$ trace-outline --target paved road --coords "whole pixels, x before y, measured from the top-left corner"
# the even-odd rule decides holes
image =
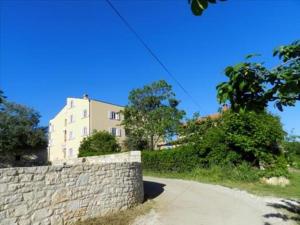
[[[220,186],[199,183],[197,182],[172,179],[165,179],[149,177],[144,177],[145,194],[148,199],[153,199],[155,203],[154,209],[148,214],[137,219],[134,224],[137,225],[280,225],[296,224],[293,220],[288,219],[287,212],[280,209],[290,203],[294,204],[294,202],[284,202],[285,200],[273,198],[265,198],[252,195],[245,192]]]

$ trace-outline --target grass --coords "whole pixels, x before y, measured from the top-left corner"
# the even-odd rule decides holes
[[[146,201],[146,202],[142,204],[132,208],[100,217],[89,219],[83,221],[79,221],[74,225],[129,225],[133,223],[136,218],[149,212],[153,205],[153,201]]]
[[[148,171],[144,171],[144,176],[151,176],[169,178],[192,180],[205,183],[216,184],[232,188],[236,188],[238,189],[245,190],[251,193],[262,196],[271,196],[287,198],[300,199],[300,170],[292,170],[289,177],[290,181],[290,185],[283,187],[264,184],[259,181],[245,181],[231,178],[233,176],[223,176],[229,171],[225,172],[220,170],[202,169],[195,169],[194,171],[187,173],[173,173],[171,172],[167,173],[163,173]],[[233,173],[230,170],[229,173]]]

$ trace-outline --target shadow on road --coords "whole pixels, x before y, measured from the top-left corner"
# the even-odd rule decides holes
[[[294,221],[299,223],[300,219],[300,201],[292,200],[281,200],[281,202],[279,203],[269,203],[266,205],[272,207],[280,211],[277,213],[273,213],[265,214],[264,217],[267,218],[279,218],[283,220],[283,221],[287,221],[289,220]],[[264,224],[267,225],[268,223]]]
[[[160,194],[164,192],[164,186],[166,186],[165,184],[154,182],[148,181],[144,181],[144,201],[150,200],[155,198],[160,195]]]

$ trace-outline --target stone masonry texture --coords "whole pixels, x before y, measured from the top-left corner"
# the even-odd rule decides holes
[[[141,165],[139,155],[135,151],[134,160],[119,160],[126,159],[123,152],[119,159],[116,155],[117,160],[112,160],[105,162],[92,163],[84,160],[84,162],[60,165],[35,167],[23,167],[0,169],[0,225],[58,225],[71,224],[76,221],[103,215],[125,209],[140,203],[143,201],[143,185]],[[132,157],[129,153],[127,158]]]

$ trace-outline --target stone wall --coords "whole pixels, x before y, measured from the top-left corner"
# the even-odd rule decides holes
[[[85,163],[90,163],[95,164],[102,163],[121,162],[141,162],[141,152],[139,151],[129,151],[131,152],[126,152],[115,154],[111,154],[99,156],[94,156],[77,158],[65,160],[61,160],[51,161],[52,165],[71,165]]]
[[[125,160],[125,156],[122,152],[119,158],[116,154],[114,162],[112,159],[107,162],[95,163],[97,157],[93,157],[93,162],[89,162],[88,157],[85,162],[78,161],[77,163],[61,165],[34,167],[23,167],[0,169],[0,224],[5,225],[16,224],[21,225],[38,224],[53,225],[70,224],[80,219],[85,219],[103,215],[133,206],[143,201],[143,186],[140,156],[140,152],[133,152],[131,153],[126,153],[129,160]],[[124,162],[121,161],[120,158],[124,158]]]

